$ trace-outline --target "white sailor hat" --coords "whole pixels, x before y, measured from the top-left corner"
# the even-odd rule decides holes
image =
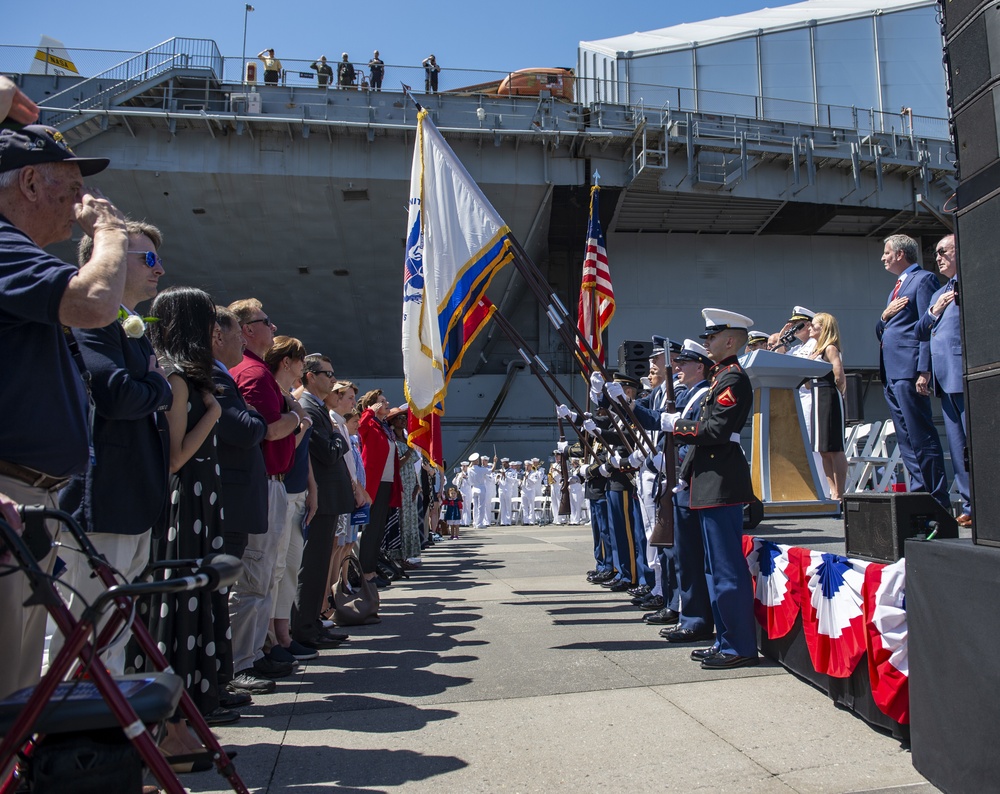
[[[815,317],[815,312],[802,306],[794,306],[792,315],[787,322],[794,322],[811,320]]]
[[[520,460],[513,460],[515,461],[510,461],[510,465],[513,466],[519,466],[523,464]]]
[[[506,462],[510,463],[510,459],[506,457],[501,457],[500,460],[501,463]]]
[[[470,463],[470,461],[468,460],[464,460],[460,462],[460,466],[468,466]]]
[[[532,463],[539,463],[541,462],[540,458],[536,457],[531,458],[531,460]]]
[[[748,341],[753,342],[761,341],[765,341],[769,339],[769,334],[763,331],[756,330],[748,332]]]
[[[469,457],[468,462],[471,463],[475,463],[479,460],[480,456],[479,453],[472,453]]]
[[[736,312],[714,308],[706,308],[701,311],[706,324],[705,332],[698,337],[704,339],[723,330],[748,330],[753,324],[752,319]]]
[[[676,355],[677,361],[692,361],[704,364],[709,367],[713,366],[713,363],[709,356],[706,348],[692,339],[685,339],[682,348],[681,352]]]

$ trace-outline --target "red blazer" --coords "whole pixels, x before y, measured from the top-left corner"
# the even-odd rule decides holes
[[[361,442],[361,453],[365,471],[366,489],[373,502],[377,493],[389,453],[395,457],[394,475],[389,504],[390,507],[400,507],[402,490],[400,477],[398,453],[395,442],[390,442],[383,423],[378,420],[372,409],[368,408],[362,414],[359,421],[359,435]]]

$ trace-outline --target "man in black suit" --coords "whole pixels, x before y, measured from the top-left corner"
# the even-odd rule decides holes
[[[217,428],[217,447],[226,513],[224,528],[224,552],[242,559],[250,535],[267,532],[267,477],[260,444],[266,432],[267,424],[261,415],[248,407],[228,369],[240,363],[243,357],[244,341],[238,319],[234,313],[223,307],[216,307],[217,326],[213,338],[213,352],[216,361],[212,378],[221,392],[215,396],[223,410]],[[251,667],[237,671],[227,685],[230,694],[262,694],[274,691],[276,686],[273,680],[263,677]],[[247,634],[231,615],[234,642]]]
[[[309,441],[309,452],[318,494],[318,509],[311,523],[303,551],[297,596],[291,619],[292,636],[295,640],[310,647],[331,647],[339,641],[323,629],[320,613],[326,606],[327,595],[325,591],[335,535],[340,521],[348,519],[355,506],[352,482],[345,455],[352,455],[349,443],[333,425],[324,402],[337,382],[330,359],[316,355],[306,357],[303,372],[303,384],[306,390],[300,400],[314,426]]]
[[[93,425],[93,454],[85,473],[75,475],[59,495],[60,508],[72,514],[87,531],[93,544],[129,582],[149,563],[151,530],[165,515],[168,475],[168,446],[162,412],[172,405],[171,391],[146,334],[144,321],[134,312],[136,306],[155,297],[164,268],[157,252],[163,242],[159,229],[145,222],[127,221],[128,246],[125,283],[120,317],[109,325],[93,329],[75,329],[73,333],[90,376],[95,410]],[[83,554],[61,554],[68,568],[62,579],[77,592],[70,593],[71,609],[80,615],[84,603],[91,603],[105,588],[93,577]],[[124,643],[104,653],[105,665],[113,672],[124,672]],[[80,242],[78,260],[82,267],[89,261],[95,248],[92,237],[85,235]],[[56,646],[62,646],[57,634]]]

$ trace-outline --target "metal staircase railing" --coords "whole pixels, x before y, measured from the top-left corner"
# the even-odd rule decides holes
[[[108,109],[113,99],[172,70],[179,69],[202,71],[220,81],[223,73],[223,56],[213,40],[174,37],[123,61],[100,74],[82,81],[59,93],[47,98],[45,104],[49,106],[65,106],[67,111],[48,111],[42,118],[43,123],[59,128],[74,118],[84,119],[85,110]]]

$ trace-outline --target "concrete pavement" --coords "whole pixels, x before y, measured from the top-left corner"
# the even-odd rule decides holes
[[[614,791],[881,792],[920,794],[936,791],[911,766],[908,750],[851,714],[837,709],[824,694],[768,661],[756,668],[710,673],[688,658],[691,646],[668,646],[625,597],[588,584],[583,575],[592,565],[590,527],[550,526],[464,530],[461,540],[440,542],[425,553],[423,568],[383,593],[382,624],[350,630],[352,643],[322,654],[279,683],[275,695],[258,696],[236,725],[216,730],[224,742],[239,747],[236,764],[249,788],[259,792],[489,792]],[[763,525],[754,533],[787,543],[843,553],[841,522],[821,519]],[[225,791],[222,778],[211,772],[183,777],[183,783],[195,792]]]

